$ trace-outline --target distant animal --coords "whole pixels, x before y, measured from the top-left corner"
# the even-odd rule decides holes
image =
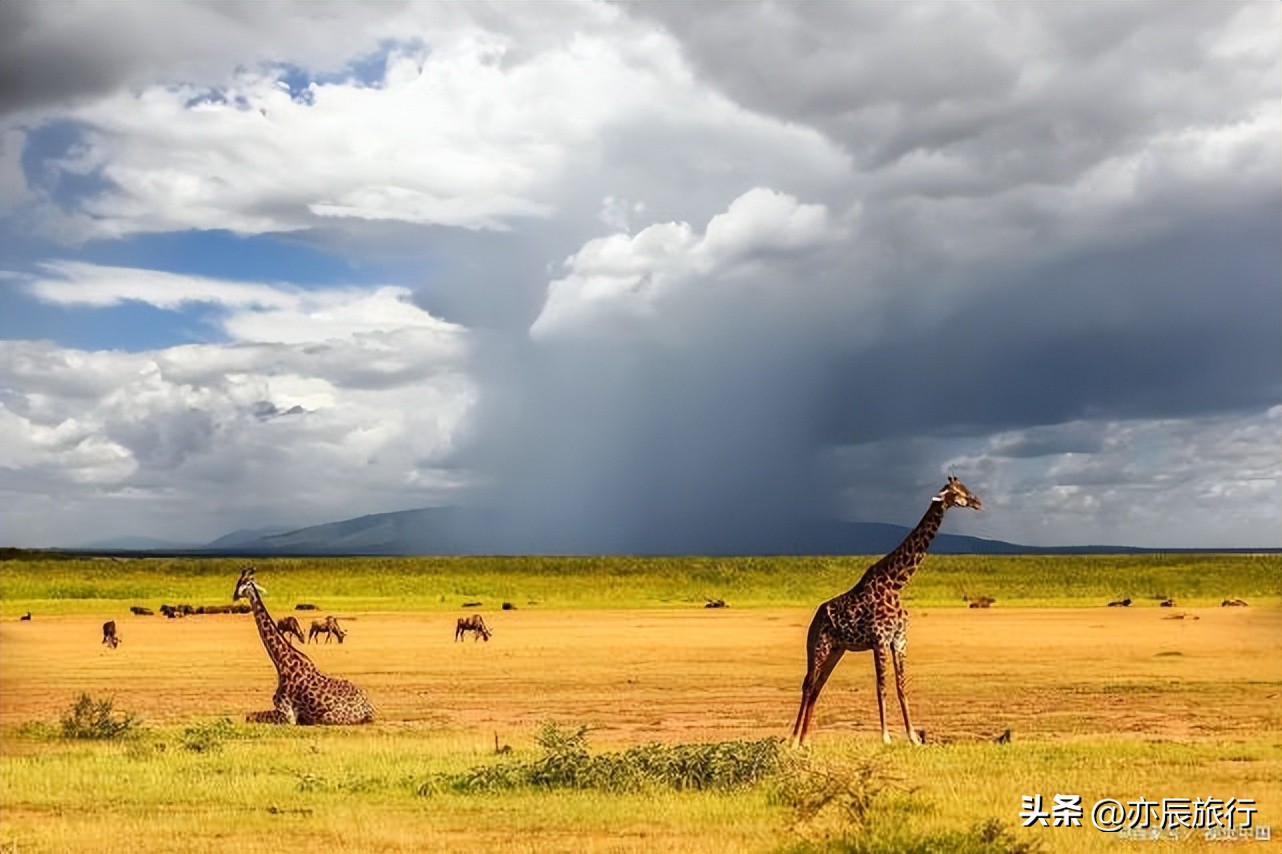
[[[294,609],[298,611],[310,611],[319,610],[317,605],[309,603],[297,603]]]
[[[876,677],[876,693],[883,742],[891,742],[891,735],[886,718],[884,693],[888,666],[893,664],[896,689],[907,739],[917,745],[923,741],[912,725],[907,698],[906,647],[907,618],[899,594],[923,561],[947,510],[959,506],[981,511],[983,502],[955,477],[950,476],[942,489],[935,494],[919,523],[894,550],[868,568],[853,588],[819,605],[808,630],[806,643],[807,669],[802,685],[802,696],[792,734],[793,746],[803,746],[817,699],[836,665],[846,652],[872,651]]]
[[[1011,742],[1012,738],[1012,731],[1008,729],[994,739],[994,742],[998,744],[1007,744]]]
[[[1222,601],[1221,606],[1224,607],[1244,607],[1249,606],[1247,602],[1239,598],[1234,598],[1232,599],[1226,599]]]
[[[1126,599],[1112,601],[1108,603],[1108,607],[1128,607],[1132,604],[1132,600],[1129,598],[1124,598]]]
[[[705,605],[705,609],[711,609],[724,608],[728,607],[727,603],[722,599],[718,598],[716,599],[706,599]]]
[[[501,606],[501,609],[505,611],[516,610],[517,606],[512,603],[508,601],[504,601]]]
[[[312,622],[308,635],[308,642],[312,641],[320,634],[325,634],[327,644],[333,637],[337,637],[340,644],[344,642],[346,632],[340,627],[336,618],[331,615],[322,620],[316,620]]]
[[[260,588],[257,584],[252,566],[243,570],[233,590],[233,600],[248,599],[259,635],[279,677],[271,711],[251,712],[246,719],[251,722],[264,723],[312,725],[316,724],[335,725],[365,724],[375,720],[375,710],[363,692],[350,681],[328,676],[318,671],[313,662],[284,638],[262,601]]]
[[[456,642],[462,639],[467,632],[472,632],[474,642],[479,638],[487,641],[491,638],[491,633],[480,614],[476,614],[465,618],[458,618],[456,625],[455,638]]]
[[[1171,608],[1177,606],[1173,599],[1168,598],[1163,601],[1159,603],[1159,607]]]
[[[123,641],[117,632],[116,624],[114,620],[110,620],[103,624],[103,636],[102,643],[112,649],[114,649]]]
[[[467,608],[474,608],[483,606],[483,602],[479,601],[471,601],[463,603],[462,607]]]
[[[130,611],[136,615],[154,615],[154,611],[148,608],[140,606],[131,606]]]
[[[996,602],[996,600],[990,597],[982,596],[969,601],[969,608],[974,609],[986,609]]]
[[[298,620],[292,616],[285,616],[277,621],[277,627],[282,634],[287,635],[292,635],[297,637],[299,643],[305,643],[305,638]]]
[[[27,612],[23,615],[19,617],[20,621],[32,621],[32,616],[31,612]]]

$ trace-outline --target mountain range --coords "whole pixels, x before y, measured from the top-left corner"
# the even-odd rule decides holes
[[[238,555],[252,556],[553,554],[590,554],[618,552],[617,546],[596,548],[580,539],[573,544],[533,534],[521,534],[497,512],[475,508],[443,507],[380,513],[301,528],[269,527],[234,531],[202,545],[171,543],[140,537],[122,537],[79,547],[83,550]],[[730,541],[711,536],[693,536],[664,550],[622,549],[628,553],[726,555],[753,554],[879,554],[889,552],[903,540],[910,528],[893,524],[823,520],[799,524],[785,529],[741,534]],[[957,534],[939,533],[932,545],[932,552],[949,554],[1015,554],[1035,552],[1116,552],[1139,551],[1125,547],[1107,546],[1044,548]]]

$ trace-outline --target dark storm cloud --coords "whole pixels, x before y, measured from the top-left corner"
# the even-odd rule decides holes
[[[1282,314],[1282,247],[1275,238],[1282,229],[1282,200],[1222,220],[1193,222],[1163,237],[1126,248],[1098,252],[1031,269],[955,308],[936,325],[923,328],[905,324],[905,334],[889,335],[869,349],[849,354],[835,362],[824,437],[831,442],[868,441],[892,436],[967,432],[975,434],[1081,419],[1190,417],[1225,411],[1268,407],[1282,399],[1282,338],[1276,321]],[[1070,436],[1061,451],[1077,450]]]

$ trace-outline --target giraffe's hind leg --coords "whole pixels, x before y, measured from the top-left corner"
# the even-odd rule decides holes
[[[912,725],[908,702],[906,695],[906,655],[903,650],[892,647],[891,654],[895,672],[896,690],[899,704],[901,709],[907,738],[912,744],[922,744],[921,739]]]
[[[814,708],[820,693],[844,653],[843,649],[832,644],[827,637],[820,637],[818,642],[810,645],[807,674],[803,681],[801,701],[791,740],[794,747],[802,746],[810,726]]]

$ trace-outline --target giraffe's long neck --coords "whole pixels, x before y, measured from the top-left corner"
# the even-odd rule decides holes
[[[295,648],[278,628],[265,606],[257,589],[251,583],[247,594],[258,630],[264,646],[278,673],[284,675],[287,671],[292,672],[302,669],[315,667],[309,658]]]
[[[945,510],[944,502],[940,500],[932,500],[931,504],[917,525],[906,537],[900,545],[879,562],[874,568],[896,589],[901,589],[909,580],[922,561],[941,525]]]

